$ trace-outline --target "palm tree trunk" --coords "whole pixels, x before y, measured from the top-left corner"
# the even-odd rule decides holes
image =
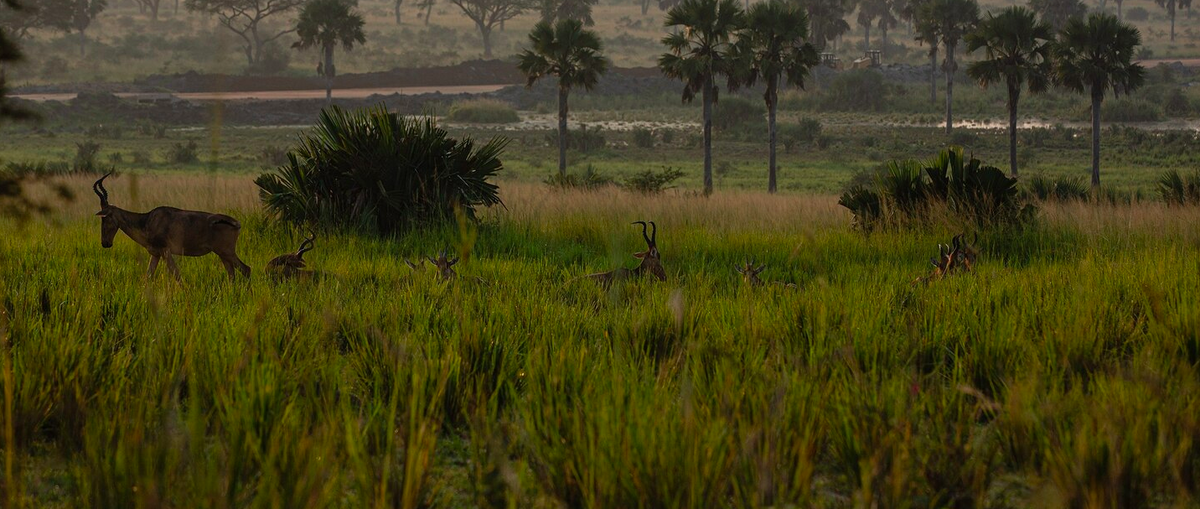
[[[1118,20],[1123,21],[1122,5],[1123,1],[1124,0],[1116,0]]]
[[[492,59],[492,51],[490,35],[491,35],[491,28],[481,23],[476,23],[481,33],[482,40],[484,51],[483,57],[486,59]]]
[[[712,95],[713,83],[713,79],[710,72],[704,83],[704,88],[702,92],[703,114],[703,129],[704,163],[703,177],[704,183],[704,192],[706,196],[711,195],[713,190],[712,167],[712,123],[713,101]]]
[[[81,29],[79,32],[79,39],[78,37],[80,57],[84,57],[86,55],[85,51],[87,39],[86,35],[85,30]]]
[[[1018,83],[1015,88],[1011,83],[1009,86],[1009,100],[1008,104],[1009,116],[1009,142],[1010,175],[1014,178],[1018,177],[1017,158],[1017,106],[1019,98],[1020,85]]]
[[[1100,115],[1102,95],[1093,91],[1092,98],[1092,185],[1093,189],[1098,189],[1100,185]]]
[[[954,45],[947,45],[945,70],[946,84],[946,102],[945,106],[946,126],[945,128],[946,134],[950,134],[953,128],[952,117],[952,101],[953,77],[955,65],[954,56]]]
[[[401,15],[401,8],[402,0],[394,0],[394,13],[395,23],[398,25],[402,24]]]
[[[930,69],[931,101],[932,104],[937,104],[936,91],[936,86],[937,78],[936,74],[937,68],[937,43],[933,41],[930,51],[930,59],[931,65]]]
[[[326,103],[327,105],[331,104],[331,97],[333,85],[333,81],[335,74],[335,70],[333,61],[334,47],[331,43],[330,45],[324,45],[325,72],[326,84]]]
[[[777,94],[776,85],[773,80],[768,85],[769,92],[768,107],[769,149],[769,172],[768,189],[769,193],[775,193],[777,189],[777,161],[776,157],[777,137],[776,121],[777,103]]]
[[[427,27],[429,24],[432,11],[433,2],[431,0],[426,2],[426,10],[424,23]]]
[[[870,46],[870,24],[864,26],[864,51],[871,49]]]
[[[558,140],[559,160],[558,164],[560,177],[565,177],[566,173],[566,156],[567,134],[568,98],[569,90],[560,85],[558,101],[559,101],[558,122]]]
[[[886,52],[888,44],[887,39],[888,29],[885,23],[881,28],[881,46],[880,48],[881,52],[881,56],[886,56]]]
[[[1168,4],[1168,8],[1171,25],[1170,32],[1170,41],[1174,42],[1175,38],[1175,13],[1174,2],[1173,0]]]

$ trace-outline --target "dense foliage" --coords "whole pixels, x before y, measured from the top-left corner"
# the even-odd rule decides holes
[[[454,140],[430,118],[410,119],[390,113],[384,106],[349,112],[335,106],[325,109],[313,131],[301,136],[299,144],[288,153],[288,163],[256,178],[262,201],[270,212],[280,219],[295,223],[315,223],[335,227],[360,227],[386,234],[408,226],[451,219],[458,210],[473,218],[476,207],[501,204],[496,186],[488,180],[504,167],[499,158],[507,142],[504,138],[494,138],[479,147],[470,139]]]
[[[1162,199],[1169,204],[1176,205],[1200,205],[1200,170],[1182,175],[1178,170],[1170,170],[1161,175],[1157,183],[1157,189]]]
[[[1022,204],[1016,178],[1007,177],[998,167],[986,166],[976,158],[964,158],[962,148],[955,146],[944,150],[928,161],[892,160],[874,175],[871,184],[853,184],[838,202],[854,214],[856,228],[868,231],[883,225],[905,226],[933,221],[946,221],[972,224],[979,227],[1020,224],[1032,220],[1035,209],[1032,204]]]

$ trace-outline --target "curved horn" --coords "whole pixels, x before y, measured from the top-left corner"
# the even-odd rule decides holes
[[[642,234],[644,239],[648,246],[652,246],[653,242],[649,236],[647,236],[647,225],[646,221],[639,220],[630,224],[635,225],[641,224],[642,228]]]
[[[971,247],[975,247],[978,243],[978,231],[975,231],[973,235],[973,239],[971,242]]]
[[[99,179],[93,184],[93,190],[99,198],[102,206],[108,206],[108,193],[103,185],[103,181],[114,173],[112,170]]]
[[[299,248],[296,254],[299,257],[303,255],[304,253],[313,249],[315,238],[315,232],[310,230],[310,234],[308,238],[301,243]]]
[[[650,245],[654,245],[656,242],[656,233],[657,229],[656,225],[654,221],[650,221],[651,228],[651,236],[649,240]]]

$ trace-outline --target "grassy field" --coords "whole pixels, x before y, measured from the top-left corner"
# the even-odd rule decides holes
[[[4,497],[11,506],[64,507],[1190,507],[1200,502],[1200,279],[1200,210],[1143,203],[1134,206],[1050,205],[1026,231],[985,233],[976,271],[926,285],[910,285],[957,227],[952,220],[926,231],[858,235],[832,197],[723,192],[707,200],[682,193],[649,198],[620,191],[552,192],[537,184],[502,182],[505,207],[486,211],[479,226],[420,232],[389,240],[322,235],[307,260],[322,276],[314,281],[271,284],[261,273],[266,259],[294,249],[300,238],[265,218],[246,175],[157,174],[120,176],[109,184],[113,204],[140,211],[161,203],[230,213],[244,223],[239,252],[256,273],[250,284],[228,282],[214,257],[181,260],[184,284],[143,277],[147,254],[122,235],[112,250],[102,250],[89,178],[67,180],[79,197],[45,220],[0,225],[3,307]],[[575,276],[635,262],[628,254],[643,247],[631,220],[655,219],[668,282],[635,282],[606,291]],[[445,249],[461,253],[460,274],[485,280],[447,283],[408,269],[402,261]],[[795,283],[798,289],[744,287],[732,267],[749,257],[769,264],[763,277]]]

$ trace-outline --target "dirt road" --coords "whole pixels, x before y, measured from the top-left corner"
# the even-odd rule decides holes
[[[141,93],[121,93],[113,94],[119,97],[140,100],[154,100],[174,98],[193,101],[272,100],[319,99],[325,98],[325,89],[311,90],[258,91],[248,92],[208,92],[163,94]],[[411,87],[337,89],[333,89],[333,97],[344,99],[361,99],[376,95],[411,95],[435,93],[450,94],[473,94],[493,92],[510,85],[506,84],[487,85]],[[11,97],[35,101],[68,101],[76,97],[77,93],[50,93],[36,94],[18,94]]]
[[[1200,58],[1188,58],[1184,59],[1176,58],[1166,58],[1162,59],[1157,59],[1139,60],[1136,62],[1147,68],[1151,68],[1161,64],[1170,64],[1175,62],[1179,62],[1186,67],[1200,67]]]

